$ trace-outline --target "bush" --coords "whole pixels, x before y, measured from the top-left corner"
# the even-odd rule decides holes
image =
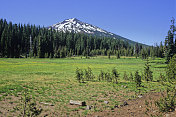
[[[98,77],[98,80],[101,81],[113,82],[117,84],[118,82],[119,74],[115,68],[113,68],[111,73],[109,72],[105,72],[101,70],[101,71]]]
[[[89,66],[87,70],[85,70],[85,78],[87,81],[94,80],[95,76],[94,76],[91,68]]]
[[[128,81],[129,79],[128,80],[128,76],[125,70],[124,74],[123,79]]]
[[[166,86],[167,86],[167,91],[166,96],[162,95],[164,96],[159,100],[155,102],[155,104],[159,109],[162,112],[170,112],[175,110],[176,104],[176,81],[175,83],[176,79],[176,54],[170,61],[167,67],[166,71],[166,75],[168,79],[169,83],[162,82],[163,85]],[[161,80],[164,81],[162,80],[166,81],[167,80],[163,77],[165,76],[161,74],[160,77]]]
[[[110,73],[106,72],[108,73],[105,73],[105,80],[108,82],[112,82],[112,78]]]
[[[118,82],[119,75],[120,75],[114,67],[112,70],[112,76],[115,83],[117,84]]]
[[[166,82],[166,77],[161,73],[160,72],[159,81],[160,82]]]
[[[131,81],[135,80],[133,78],[133,74],[131,73],[130,72],[129,80]]]
[[[174,91],[175,93],[173,94],[174,93],[169,94],[169,92],[171,91],[167,90],[167,94],[166,97],[162,96],[164,97],[159,100],[155,102],[155,105],[159,108],[160,112],[171,112],[175,110],[176,104],[176,99],[175,101],[176,98],[176,90]]]
[[[175,54],[170,61],[167,67],[166,74],[167,78],[169,82],[175,82],[176,80],[176,54]]]
[[[42,108],[37,106],[37,103],[33,100],[29,94],[28,88],[27,90],[25,86],[24,88],[24,92],[23,90],[22,95],[20,102],[20,104],[16,106],[16,109],[20,111],[20,112],[19,116],[26,117],[35,117],[41,114],[42,110],[43,110]]]
[[[147,57],[147,61],[144,68],[144,79],[147,81],[152,81],[153,80],[153,76],[152,73],[153,73],[150,69],[149,61]]]
[[[141,77],[138,72],[137,70],[135,73],[135,78],[134,76],[135,79],[136,87],[141,87],[141,81],[142,83],[141,78]]]
[[[101,81],[105,80],[105,74],[101,69],[101,71],[98,77],[98,80]]]
[[[78,67],[76,70],[76,78],[79,82],[80,83],[82,82],[80,81],[84,82],[83,73],[84,72],[80,69]]]

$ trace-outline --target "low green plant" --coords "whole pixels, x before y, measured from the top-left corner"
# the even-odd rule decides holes
[[[123,79],[128,81],[129,79],[127,74],[125,70],[123,77]]]
[[[84,76],[83,78],[84,73],[83,75],[83,70],[78,68],[76,70],[76,79],[77,79],[79,83],[84,82]]]
[[[135,72],[135,77],[134,77],[136,85],[136,87],[141,87],[142,79],[141,81],[141,76],[140,76],[138,71]]]
[[[170,92],[168,89],[167,92],[166,96],[163,95],[163,97],[156,101],[155,104],[159,109],[160,112],[171,112],[175,110],[176,104],[176,89],[174,89],[174,93],[170,93]]]
[[[133,74],[131,73],[130,72],[129,80],[131,81],[135,80],[133,78]]]
[[[162,94],[162,99],[161,97],[159,101],[158,99],[155,103],[158,108],[159,108],[160,112],[170,112],[175,110],[176,104],[176,54],[170,61],[167,67],[166,71],[166,75],[168,79],[168,82],[161,82],[162,84],[163,85],[167,87],[167,90],[166,95]],[[160,76],[161,78],[165,80],[161,74]]]
[[[120,74],[118,72],[114,67],[112,70],[112,76],[115,84],[116,83],[117,84],[118,83],[118,79]]]
[[[176,82],[176,53],[172,58],[167,66],[166,73],[167,78],[170,83],[175,82]]]
[[[149,61],[148,57],[147,56],[147,61],[144,68],[144,78],[148,83],[148,81],[152,81],[153,79],[153,74],[151,73],[153,73],[150,68]]]
[[[104,71],[101,70],[99,76],[98,74],[98,79],[99,81],[103,81],[105,78],[104,79],[105,75]]]
[[[16,109],[20,111],[20,112],[19,116],[26,117],[35,117],[41,114],[41,113],[43,109],[40,107],[38,107],[38,106],[34,99],[32,99],[32,98],[29,94],[29,93],[28,89],[24,87],[24,91],[22,92],[22,96],[20,102],[21,103],[17,105]]]
[[[112,82],[112,77],[110,73],[108,72],[106,72],[105,75],[105,80],[108,82]]]
[[[85,80],[89,81],[94,80],[95,77],[93,73],[91,68],[89,66],[87,70],[85,68],[85,75],[84,73],[85,79]]]
[[[166,82],[167,81],[165,75],[161,73],[160,72],[159,81],[160,82]]]

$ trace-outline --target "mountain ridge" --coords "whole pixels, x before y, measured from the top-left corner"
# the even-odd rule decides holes
[[[51,27],[50,25],[49,28],[50,30],[51,28],[57,30],[57,31],[61,31],[65,32],[67,31],[77,33],[83,33],[91,35],[94,35],[102,37],[110,37],[112,38],[121,40],[126,41],[131,44],[134,45],[136,43],[138,42],[136,42],[131,40],[119,35],[112,33],[98,27],[91,24],[87,23],[81,21],[76,18],[69,18],[71,19],[67,19],[61,22],[59,22],[55,24],[54,23]],[[144,45],[146,44],[141,44]]]

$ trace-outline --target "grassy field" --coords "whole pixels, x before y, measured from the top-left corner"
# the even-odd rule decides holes
[[[42,115],[59,115],[64,116],[68,115],[73,116],[84,116],[94,112],[98,112],[106,110],[111,110],[116,104],[118,105],[122,103],[122,101],[136,98],[138,91],[135,86],[135,83],[123,80],[123,75],[126,70],[127,74],[134,73],[137,69],[141,75],[144,70],[145,60],[137,59],[132,57],[130,58],[121,57],[119,60],[114,57],[109,58],[102,56],[92,58],[88,59],[79,57],[60,59],[25,59],[23,58],[19,59],[1,58],[0,61],[0,109],[0,113],[3,115],[13,116],[19,113],[19,112],[13,108],[19,103],[19,98],[22,96],[21,93],[24,89],[24,87],[28,88],[31,96],[37,101],[37,104],[43,108]],[[101,70],[110,72],[115,67],[120,74],[120,79],[118,84],[116,84],[105,82],[91,81],[84,83],[77,83],[75,76],[75,72],[76,68],[86,69],[89,67],[91,68],[95,76],[97,77]],[[154,81],[158,80],[160,73],[165,73],[166,64],[164,64],[165,60],[160,58],[150,59],[151,70],[153,71]],[[164,89],[158,82],[148,82],[143,81],[141,91],[140,93],[144,93],[153,91],[158,92]],[[91,110],[85,110],[85,107],[75,106],[69,105],[69,100],[76,100],[85,101],[89,105],[93,105],[95,109]],[[42,105],[41,102],[50,103],[55,106]],[[109,101],[109,103],[105,105],[104,101]]]

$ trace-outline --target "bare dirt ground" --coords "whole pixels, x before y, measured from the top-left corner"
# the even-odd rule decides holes
[[[103,117],[108,117],[106,116],[111,117],[146,117],[150,116],[154,115],[152,116],[170,117],[176,117],[176,111],[167,113],[160,113],[158,109],[155,105],[155,101],[159,99],[161,98],[159,97],[162,97],[161,93],[157,92],[159,93],[149,93],[144,95],[140,98],[135,99],[133,100],[129,100],[127,101],[128,105],[121,107],[115,108],[115,109],[110,111],[106,111],[94,113],[88,116],[92,117],[90,116]],[[148,101],[150,106],[148,108],[147,105],[144,103],[147,101]],[[146,108],[150,109],[148,110],[148,112]]]
[[[172,117],[176,117],[176,111],[167,113],[160,113],[158,109],[154,104],[156,100],[160,99],[161,95],[161,93],[159,92],[152,92],[144,95],[143,94],[141,98],[137,98],[132,100],[122,100],[125,101],[129,104],[124,106],[120,105],[119,105],[111,109],[107,110],[100,111],[96,112],[89,110],[91,111],[90,113],[86,115],[82,115],[81,112],[82,110],[80,109],[76,111],[68,113],[70,114],[68,115],[67,112],[62,112],[62,110],[58,110],[55,108],[57,108],[56,106],[46,105],[40,103],[36,104],[43,109],[42,113],[40,115],[41,117],[45,116],[79,116],[98,117],[148,117],[153,115],[154,116]],[[18,116],[20,112],[15,110],[15,108],[19,102],[20,98],[21,97],[8,96],[2,101],[0,101],[0,117],[13,116]],[[72,106],[68,104],[68,106],[70,106],[73,108],[77,108],[77,106],[76,105],[72,105]],[[146,101],[149,102],[149,106],[146,106]],[[147,112],[147,108],[149,109]]]

